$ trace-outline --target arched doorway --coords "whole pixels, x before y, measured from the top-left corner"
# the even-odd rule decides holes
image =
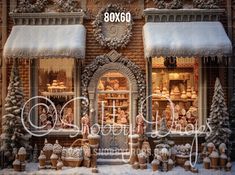
[[[101,133],[101,148],[124,149],[128,149],[127,138],[129,130],[134,128],[135,124],[135,117],[137,114],[140,107],[141,102],[145,97],[145,79],[143,74],[139,67],[135,64],[129,60],[123,57],[115,51],[111,51],[110,53],[97,57],[91,64],[87,66],[83,72],[82,77],[82,95],[89,98],[89,106],[83,105],[83,112],[88,113],[91,119],[91,124],[101,124],[111,126],[112,130],[109,134]],[[124,116],[118,118],[118,112],[123,114]],[[104,106],[102,109],[102,102]]]
[[[135,77],[129,68],[120,63],[115,63],[111,62],[102,66],[94,73],[89,85],[88,88],[90,104],[90,114],[93,124],[99,123],[101,126],[101,142],[100,147],[107,149],[128,149],[127,141],[127,137],[130,129],[132,129],[135,124],[135,117],[137,114],[137,99],[138,95],[137,84]],[[114,108],[119,107],[121,106],[126,108],[124,112],[128,121],[128,123],[124,125],[118,120],[119,110]],[[121,86],[119,83],[119,87],[117,90],[112,81],[118,81],[123,83]],[[102,113],[102,108],[101,104],[103,100],[103,116]],[[124,109],[121,109],[120,113],[122,114]],[[102,80],[104,84],[100,85]],[[102,87],[98,86],[104,86],[102,91]],[[119,104],[122,102],[122,105]],[[106,82],[103,81],[106,80]]]

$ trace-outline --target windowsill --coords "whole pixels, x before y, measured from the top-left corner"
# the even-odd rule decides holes
[[[59,130],[54,130],[50,131],[47,135],[44,136],[50,135],[48,136],[70,136],[70,135],[72,136],[77,135],[81,135],[81,131],[80,130],[68,129],[57,129]],[[41,135],[44,134],[48,132],[48,130],[34,130],[36,131],[31,131],[35,134]]]
[[[71,135],[72,136],[76,134],[79,135],[81,135],[81,131],[80,130],[68,129],[60,129],[56,130],[53,130],[49,133],[46,135],[45,136],[49,135],[50,136],[67,136]],[[195,135],[195,131],[193,134],[193,132],[189,134],[184,133],[184,132],[173,131],[168,135],[171,137],[194,137]],[[35,134],[41,135],[46,133],[47,132],[49,131],[47,130],[38,130],[34,131],[31,131]],[[205,137],[206,133],[204,132],[197,132],[198,137]],[[145,134],[149,137],[151,137],[152,133],[154,135],[156,135],[156,132],[148,132]],[[155,136],[152,137],[155,138]]]
[[[191,132],[190,134],[188,133],[177,131],[173,131],[168,135],[171,137],[194,137],[196,133],[196,132]],[[152,138],[157,138],[155,137],[158,133],[159,132],[151,131],[153,132],[148,132],[145,134],[149,137],[151,137],[151,135],[155,136]],[[204,132],[197,132],[198,138],[199,137],[205,137],[206,133]]]

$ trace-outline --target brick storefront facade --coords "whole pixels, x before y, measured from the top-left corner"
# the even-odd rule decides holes
[[[129,43],[126,48],[116,50],[120,53],[125,57],[133,62],[139,66],[144,73],[146,72],[146,61],[144,57],[144,51],[142,30],[145,23],[143,16],[141,19],[134,19],[134,23],[132,29],[133,34]],[[82,66],[82,71],[98,56],[108,53],[111,49],[106,49],[101,47],[95,39],[93,30],[92,23],[94,19],[85,18],[83,24],[86,29],[86,57]],[[208,116],[213,94],[214,84],[216,77],[220,77],[221,82],[224,88],[226,99],[228,104],[230,100],[228,96],[228,89],[229,91],[228,82],[228,67],[219,68],[219,64],[208,63],[207,66],[208,71],[207,78],[208,100]],[[30,95],[30,75],[29,77],[30,69],[30,61],[23,60],[20,65],[20,73],[23,85],[24,92],[26,96],[25,100],[29,99]],[[233,1],[232,8],[232,16],[229,18],[227,8],[227,1],[222,1],[219,7],[226,10],[225,14],[221,18],[221,22],[223,23],[225,30],[228,30],[228,19],[232,20],[232,41],[235,41],[235,4]],[[57,138],[67,146],[75,139],[69,139],[68,136],[60,136]],[[10,13],[10,8],[12,1],[7,1],[7,7],[2,5],[2,1],[0,1],[0,14],[2,14],[2,9],[7,9],[7,13]],[[7,18],[7,35],[9,35],[13,24],[12,20],[9,15]],[[40,149],[42,147],[44,138],[39,139],[34,137],[32,143],[37,143]],[[144,1],[144,8],[155,8],[153,1]],[[12,62],[7,62],[7,84],[9,83],[9,79]],[[1,116],[2,104],[2,94],[0,97],[0,114]],[[0,41],[0,57],[2,61],[2,46]],[[54,141],[57,136],[49,136],[52,142],[54,143]],[[0,74],[0,89],[2,89],[2,77]],[[182,139],[178,139],[178,143],[183,143]],[[0,61],[0,73],[2,73],[1,65]],[[2,20],[0,17],[0,25],[2,24]],[[0,133],[1,131],[1,119],[0,121]],[[0,31],[0,39],[2,39]]]

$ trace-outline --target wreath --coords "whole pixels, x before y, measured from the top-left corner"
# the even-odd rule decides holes
[[[132,35],[131,29],[132,30],[133,21],[127,22],[126,29],[125,33],[122,36],[118,37],[112,37],[114,38],[107,37],[103,34],[102,27],[102,25],[104,21],[104,15],[107,11],[108,13],[112,12],[116,13],[115,12],[119,13],[122,12],[126,13],[127,11],[126,9],[116,4],[111,4],[106,7],[100,10],[98,14],[92,24],[94,29],[93,28],[95,38],[99,43],[101,46],[110,48],[111,49],[116,49],[119,47],[123,48],[126,47],[126,46],[130,40],[130,39]]]

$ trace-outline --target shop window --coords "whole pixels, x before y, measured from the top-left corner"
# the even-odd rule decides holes
[[[177,58],[175,64],[173,67],[166,65],[166,59],[162,58],[154,58],[152,68],[152,91],[153,89],[152,106],[153,112],[152,121],[156,124],[153,124],[153,130],[157,130],[159,128],[160,120],[165,115],[167,123],[167,127],[174,131],[183,131],[187,130],[194,129],[196,124],[199,120],[198,100],[199,88],[199,77],[198,60],[194,58]],[[172,114],[169,101],[167,97],[173,102],[174,106],[174,121]]]
[[[55,122],[55,110],[49,102],[45,100],[45,103],[49,106],[49,110],[42,106],[39,107],[39,113],[38,126],[46,126],[42,128],[43,130],[47,129],[51,129],[51,127],[55,124],[55,129],[67,129],[71,127],[67,124],[74,124],[74,106],[73,102],[70,103],[63,108],[63,107],[70,99],[74,98],[74,80],[73,76],[74,68],[74,59],[40,59],[39,62],[39,78],[38,82],[39,90],[38,94],[41,96],[44,96],[50,99],[54,104],[56,108],[59,120],[58,119],[56,125]],[[61,112],[62,107],[64,110]]]
[[[104,125],[108,124],[113,125],[117,124],[122,125],[128,125],[129,123],[129,84],[127,78],[122,75],[121,73],[113,71],[114,72],[109,72],[105,74],[100,78],[97,89],[98,99],[98,123]],[[102,106],[103,103],[103,107]],[[103,108],[103,112],[102,111]]]

